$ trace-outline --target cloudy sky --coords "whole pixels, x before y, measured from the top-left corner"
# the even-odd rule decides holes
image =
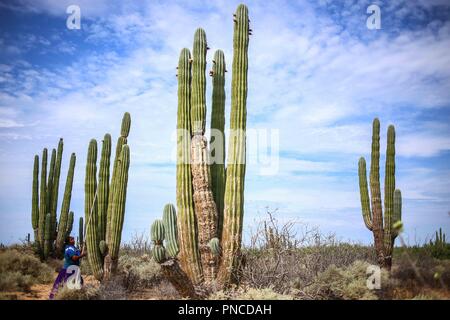
[[[449,0],[361,1],[251,1],[247,2],[253,33],[250,40],[249,63],[248,127],[258,139],[251,140],[246,180],[245,233],[268,210],[278,209],[276,216],[281,220],[295,220],[319,228],[325,233],[333,232],[343,240],[369,243],[373,237],[365,227],[361,216],[357,170],[358,158],[363,155],[370,163],[371,124],[374,116],[381,120],[382,179],[387,125],[395,124],[397,136],[397,186],[403,193],[403,217],[406,239],[412,244],[424,241],[440,226],[450,234],[450,6]],[[233,15],[239,1],[190,1],[22,0],[0,2],[0,188],[0,241],[4,243],[16,242],[30,232],[31,189],[33,156],[44,148],[55,148],[60,137],[64,138],[64,153],[60,194],[63,190],[71,151],[78,155],[72,202],[72,208],[77,218],[84,213],[84,170],[88,143],[91,138],[101,139],[107,131],[117,138],[123,112],[129,111],[133,117],[130,136],[131,160],[127,206],[123,237],[128,241],[134,233],[148,232],[151,221],[160,216],[165,203],[175,201],[175,163],[174,158],[177,97],[176,67],[181,47],[191,48],[195,29],[200,26],[206,30],[209,45],[208,66],[216,49],[223,49],[231,71]],[[66,27],[67,7],[75,3],[81,8],[81,30],[71,30]],[[368,5],[378,4],[381,10],[381,30],[369,30],[366,25]],[[227,75],[227,122],[229,113],[231,72]],[[207,101],[210,112],[211,81],[208,77]],[[267,140],[271,148],[263,148]]]

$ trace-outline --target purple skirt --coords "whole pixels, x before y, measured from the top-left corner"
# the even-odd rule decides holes
[[[67,273],[67,269],[63,268],[62,268],[58,274],[58,275],[54,283],[51,291],[49,297],[50,300],[52,300],[60,287],[64,286],[64,285],[67,280],[75,271],[71,273]],[[83,279],[81,276],[81,284],[83,284]]]

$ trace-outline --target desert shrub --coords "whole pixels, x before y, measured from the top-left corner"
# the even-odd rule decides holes
[[[32,254],[14,249],[11,250],[7,250],[0,253],[0,290],[4,291],[23,290],[28,290],[33,284],[42,283],[50,283],[53,279],[53,269],[40,261],[37,257]]]
[[[154,261],[148,254],[145,254],[139,257],[127,255],[121,255],[119,259],[119,270],[123,276],[124,285],[127,290],[131,291],[140,288],[147,288],[159,283],[162,279],[162,276],[159,264]]]
[[[289,295],[280,294],[274,291],[270,288],[264,288],[260,289],[252,288],[238,288],[240,289],[235,289],[224,291],[223,290],[215,292],[208,297],[209,300],[293,300],[294,298],[293,296]]]
[[[288,293],[293,288],[300,290],[314,282],[318,274],[325,271],[331,265],[338,267],[345,267],[358,260],[362,260],[375,263],[376,259],[373,248],[354,244],[340,243],[334,235],[322,235],[318,229],[288,221],[282,224],[277,221],[273,212],[268,212],[268,218],[256,224],[256,228],[251,235],[250,244],[243,249],[243,253],[240,280],[250,287],[257,288],[265,288],[270,287],[278,293]]]
[[[145,233],[135,233],[131,238],[130,242],[128,243],[124,243],[121,247],[120,251],[120,255],[134,256],[151,255],[151,242],[148,237]]]
[[[367,269],[370,264],[363,261],[356,261],[348,267],[337,267],[333,265],[323,272],[318,275],[313,284],[306,288],[306,293],[312,296],[316,299],[326,299],[349,300],[357,299],[361,300],[378,299],[378,296],[375,290],[370,290],[367,286]],[[386,272],[382,270],[382,276],[381,283],[388,283],[388,276]]]
[[[91,285],[86,285],[79,289],[70,289],[66,286],[60,288],[56,294],[54,299],[57,300],[98,300],[100,295],[99,288]]]

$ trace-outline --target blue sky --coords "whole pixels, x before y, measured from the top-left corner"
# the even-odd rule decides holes
[[[367,243],[372,242],[372,234],[365,228],[360,209],[357,164],[360,155],[370,162],[371,124],[373,117],[379,117],[382,131],[381,144],[383,168],[387,125],[395,124],[397,136],[397,186],[403,193],[403,217],[406,239],[412,243],[425,240],[439,227],[450,233],[450,6],[446,0],[418,1],[251,1],[247,2],[253,31],[250,41],[249,64],[248,129],[278,133],[279,165],[275,174],[261,174],[261,162],[255,161],[248,163],[245,193],[246,205],[244,233],[248,234],[255,221],[264,217],[265,208],[278,209],[277,218],[283,221],[294,220],[334,233],[343,240]],[[239,1],[90,1],[23,0],[1,2],[0,7],[0,197],[0,242],[16,242],[30,231],[31,184],[33,156],[44,148],[55,148],[59,138],[63,136],[65,149],[62,172],[64,183],[71,151],[78,155],[71,208],[77,217],[83,215],[85,159],[89,140],[94,137],[100,141],[107,131],[117,138],[123,112],[129,111],[133,118],[130,136],[131,160],[127,206],[123,237],[126,242],[135,233],[148,232],[151,221],[160,216],[165,203],[175,201],[174,131],[176,124],[176,67],[180,48],[192,46],[194,30],[201,25],[206,31],[209,45],[208,66],[216,49],[223,49],[230,72],[232,57],[232,16]],[[81,7],[81,30],[66,29],[66,7],[75,3]],[[381,7],[381,30],[370,30],[366,28],[367,8],[373,2]],[[231,71],[227,78],[227,121],[229,116]],[[210,108],[211,85],[209,81],[206,99]],[[250,152],[249,157],[256,159],[263,155]]]

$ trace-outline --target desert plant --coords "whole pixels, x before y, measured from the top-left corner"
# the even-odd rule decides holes
[[[438,259],[449,259],[450,257],[450,245],[446,241],[446,234],[442,232],[442,228],[439,228],[439,231],[436,231],[434,241],[430,238],[429,244],[425,246],[430,252],[432,256]]]
[[[33,284],[42,283],[47,283],[52,281],[53,271],[47,264],[43,263],[36,257],[32,251],[13,249],[7,249],[0,253],[0,291],[28,290]]]
[[[125,213],[126,196],[130,158],[130,152],[127,140],[131,123],[130,113],[126,112],[122,118],[121,134],[117,141],[116,150],[111,180],[110,173],[111,139],[110,134],[105,134],[102,146],[98,184],[97,183],[97,141],[93,138],[89,144],[86,168],[85,185],[85,239],[81,238],[86,246],[88,253],[89,263],[96,280],[108,280],[117,268],[121,237]]]
[[[229,145],[228,164],[226,170],[224,164],[224,147],[225,59],[222,51],[218,50],[214,56],[213,69],[210,74],[213,78],[213,101],[211,127],[215,145],[213,162],[205,135],[206,111],[206,77],[205,77],[207,45],[205,30],[198,28],[195,33],[192,59],[189,50],[185,48],[181,51],[178,67],[178,124],[177,193],[178,225],[174,207],[170,205],[166,206],[163,221],[155,221],[152,227],[153,253],[154,259],[162,264],[162,269],[182,295],[195,296],[200,286],[207,289],[216,284],[227,286],[234,281],[239,261],[242,235],[244,181],[245,175],[245,145],[247,82],[249,29],[248,8],[244,5],[239,5],[234,16],[233,64],[230,127],[232,132]]]
[[[35,155],[34,159],[32,191],[32,210],[31,215],[32,225],[34,232],[35,243],[42,258],[46,258],[50,256],[61,257],[64,246],[64,242],[66,235],[71,233],[71,226],[67,223],[70,217],[69,213],[76,157],[73,152],[71,156],[59,221],[57,221],[57,214],[58,196],[60,175],[63,150],[63,140],[62,137],[59,141],[57,150],[53,149],[49,169],[49,173],[47,178],[47,149],[43,148],[42,159],[40,188],[39,185],[39,156]],[[44,238],[48,230],[47,239]],[[50,219],[46,218],[49,213]]]
[[[385,190],[384,203],[384,216],[382,211],[379,168],[380,146],[379,142],[380,136],[380,122],[376,117],[373,122],[372,149],[370,175],[370,189],[371,199],[369,196],[366,174],[366,163],[364,157],[360,158],[358,167],[360,194],[363,218],[366,226],[369,230],[373,232],[375,248],[379,265],[390,270],[392,263],[392,256],[394,243],[398,233],[398,229],[394,228],[394,224],[401,221],[401,216],[402,202],[400,190],[395,189],[395,129],[393,125],[388,126],[384,192]]]

